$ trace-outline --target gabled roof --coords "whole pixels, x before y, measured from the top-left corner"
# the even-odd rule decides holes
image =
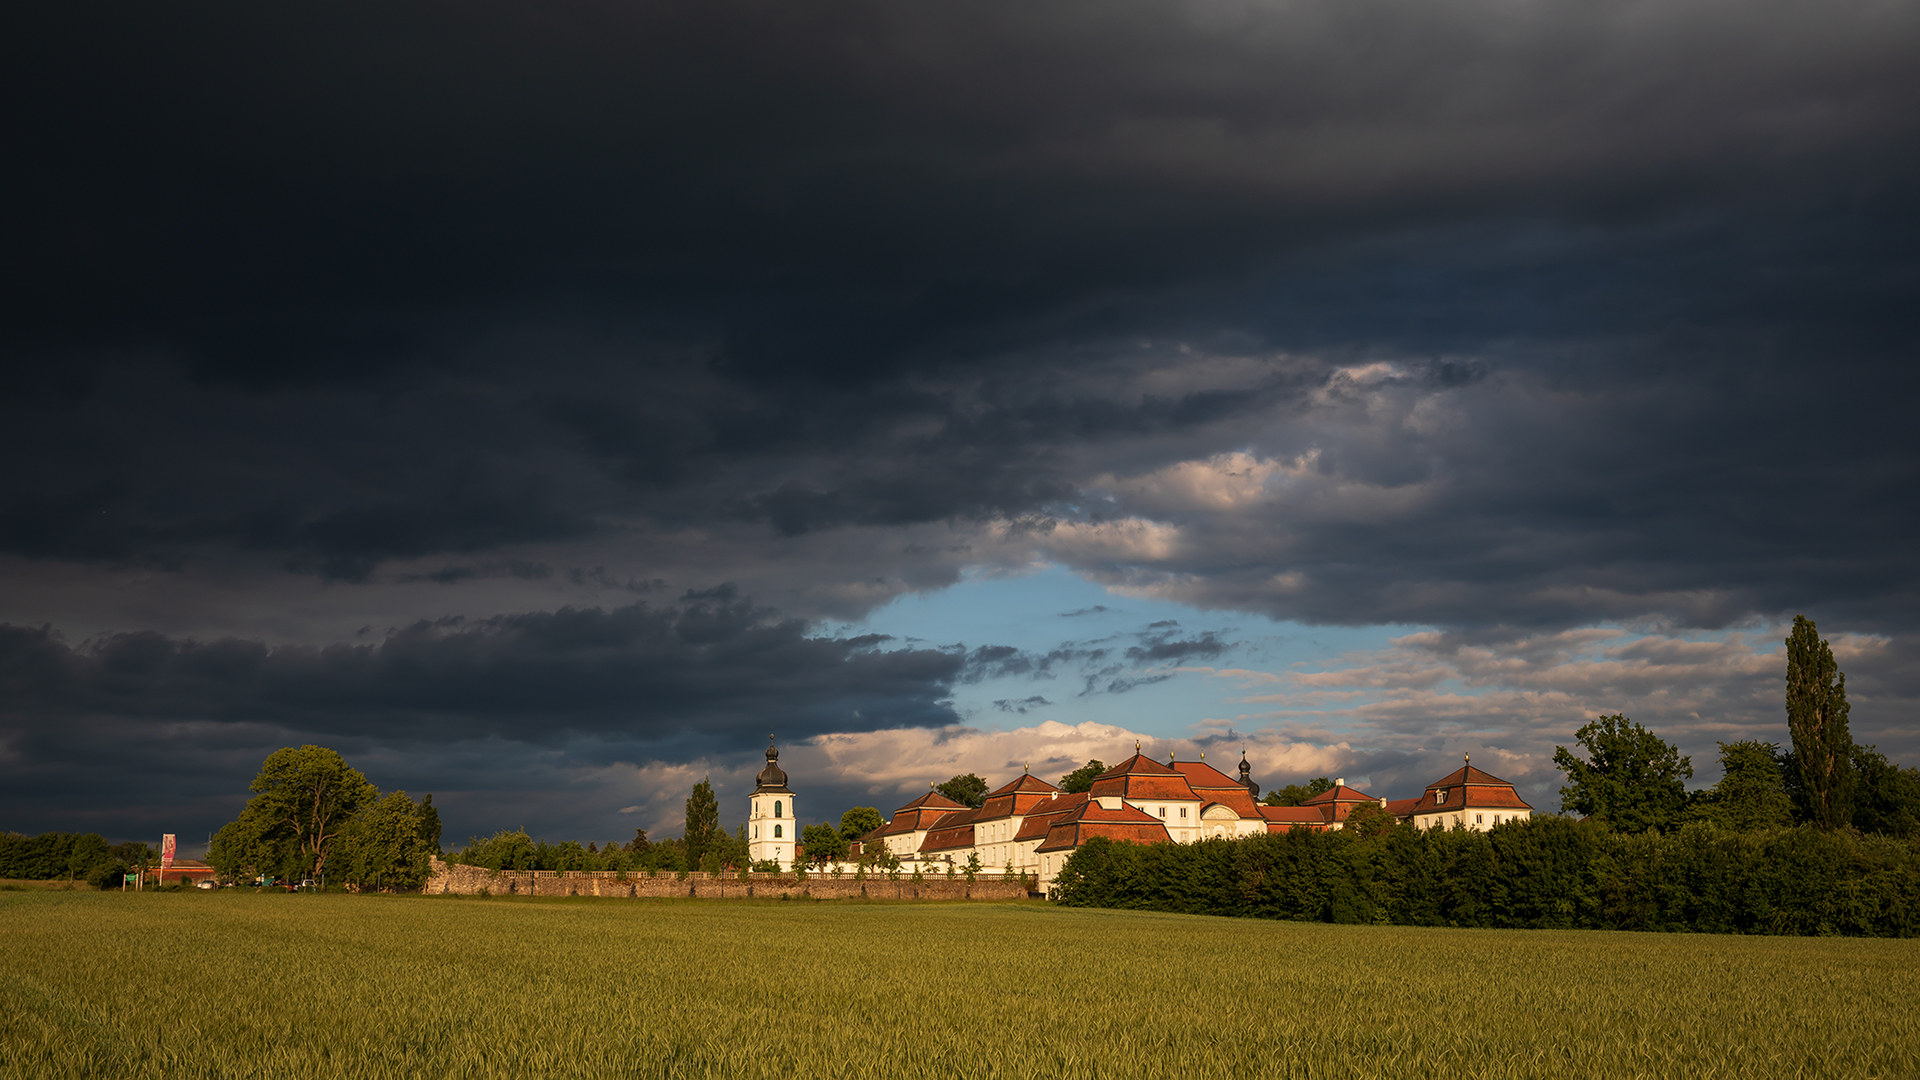
[[[1010,818],[1025,815],[1035,807],[1049,802],[1060,791],[1052,785],[1029,775],[1024,776],[988,795],[982,807],[978,820],[983,821]]]
[[[932,828],[944,817],[958,810],[966,809],[955,804],[951,807],[925,806],[904,808],[896,813],[893,819],[871,835],[888,836],[908,834]]]
[[[1043,840],[1053,822],[1059,819],[1061,815],[1072,812],[1089,801],[1089,795],[1085,792],[1062,795],[1037,806],[1028,813],[1014,837],[1014,841]]]
[[[1137,753],[1094,779],[1090,792],[1095,798],[1114,797],[1143,800],[1158,799],[1191,801],[1201,801],[1183,774],[1176,770]]]
[[[1094,779],[1100,779],[1134,773],[1171,775],[1177,771],[1171,767],[1160,763],[1136,751],[1136,754],[1108,769]]]
[[[1045,795],[1059,790],[1056,786],[1024,772],[1021,776],[989,793],[988,798],[1022,792],[1030,792]]]
[[[1461,786],[1431,788],[1414,802],[1409,814],[1422,814],[1448,812],[1472,809],[1532,809],[1511,786],[1465,785]],[[1436,797],[1440,791],[1445,791],[1448,797],[1442,802]]]
[[[1175,761],[1170,765],[1188,780],[1190,788],[1202,799],[1228,806],[1244,819],[1255,819],[1259,817],[1256,801],[1244,785],[1202,761]]]
[[[930,790],[901,807],[901,811],[922,808],[935,808],[943,810],[966,809],[963,805],[947,797],[935,790]]]
[[[1491,774],[1467,764],[1440,780],[1426,786],[1430,787],[1457,786],[1465,784],[1483,784],[1512,787],[1510,783]]]
[[[1042,852],[1073,850],[1095,836],[1140,843],[1169,842],[1170,837],[1163,822],[1135,807],[1124,805],[1111,811],[1092,798],[1071,812],[1053,817],[1045,839],[1035,850]]]
[[[950,812],[933,825],[918,849],[921,854],[973,848],[975,835],[974,824],[978,811],[970,808],[958,811]]]
[[[1518,794],[1511,783],[1467,764],[1444,778],[1428,785],[1412,813],[1446,812],[1473,808],[1504,809],[1533,809]],[[1446,792],[1445,800],[1438,799],[1439,792]]]
[[[1328,803],[1365,802],[1378,802],[1378,799],[1357,789],[1341,784],[1306,799],[1301,805],[1306,806],[1317,806]]]
[[[1175,760],[1168,766],[1173,770],[1182,773],[1195,788],[1234,787],[1245,790],[1239,782],[1216,769],[1202,760],[1179,761]]]

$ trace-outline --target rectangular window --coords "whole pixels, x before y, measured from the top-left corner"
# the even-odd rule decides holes
[[[1476,814],[1476,824],[1484,824],[1484,814]]]
[[[1167,816],[1167,809],[1164,805],[1158,808],[1158,814],[1160,818],[1165,819]]]
[[[1179,812],[1179,817],[1185,820],[1188,816],[1188,808],[1182,807]]]

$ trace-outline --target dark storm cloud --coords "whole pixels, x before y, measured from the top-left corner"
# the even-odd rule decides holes
[[[1323,473],[1388,488],[1451,472],[1445,521],[1412,546],[1365,522],[1301,526],[1287,548],[1191,561],[1206,601],[1326,621],[1575,621],[1637,608],[1711,623],[1831,596],[1861,620],[1904,621],[1906,584],[1881,601],[1892,545],[1911,532],[1911,439],[1905,434],[1915,241],[1916,17],[1899,5],[1418,4],[1407,0],[1228,6],[1145,1],[968,4],[576,3],[36,6],[19,12],[6,76],[16,135],[4,348],[25,375],[7,388],[9,476],[0,506],[0,551],[169,569],[246,552],[331,581],[372,582],[384,563],[590,541],[640,521],[675,530],[747,522],[778,537],[1020,516],[1099,517],[1087,480],[1232,448],[1317,440]],[[1484,403],[1518,379],[1551,417],[1467,408],[1470,428],[1417,439],[1312,423],[1343,364],[1398,357],[1407,384]],[[1842,538],[1771,510],[1780,492],[1814,487],[1848,519]],[[1581,579],[1543,582],[1528,557],[1602,567]],[[1289,600],[1249,584],[1298,566],[1312,569]],[[1268,358],[1230,380],[1202,361],[1221,356]]]
[[[1805,608],[1831,630],[1882,631],[1908,660],[1918,602],[1913,293],[1920,278],[1920,7],[1880,3],[1338,0],[1233,5],[1148,0],[480,3],[47,4],[16,6],[0,49],[10,160],[0,300],[0,595],[67,574],[105,635],[75,647],[42,630],[8,630],[5,755],[26,799],[114,801],[115,776],[153,764],[174,800],[249,776],[263,751],[295,738],[437,746],[408,785],[469,759],[491,792],[559,775],[584,752],[689,761],[700,746],[755,736],[773,714],[808,732],[947,723],[946,688],[969,679],[1073,673],[1088,693],[1123,693],[1230,647],[1212,634],[1069,643],[1047,655],[819,637],[730,595],[620,607],[731,579],[799,616],[853,618],[905,591],[950,585],[963,566],[1056,560],[1101,582],[1195,604],[1333,624],[1432,624],[1465,634],[1613,621],[1720,627]],[[603,603],[455,604],[513,586],[578,589]],[[152,582],[187,581],[194,632],[142,630],[175,611]],[[5,617],[60,626],[70,612],[38,591]],[[1887,660],[1882,693],[1912,713],[1911,662]],[[334,630],[310,612],[316,593],[351,611]],[[393,623],[390,637],[337,646],[351,627]]]
[[[122,777],[137,772],[176,792],[214,789],[229,798],[243,789],[264,753],[284,743],[317,742],[353,755],[399,752],[415,776],[461,776],[463,747],[488,744],[524,760],[565,761],[584,740],[631,754],[682,756],[749,743],[775,728],[792,740],[820,732],[945,725],[957,720],[944,696],[967,662],[958,652],[885,648],[884,636],[809,637],[806,626],[720,588],[670,605],[527,613],[473,622],[452,618],[395,629],[377,643],[278,647],[237,639],[198,641],[139,631],[71,645],[46,628],[0,626],[0,671],[8,691],[0,718],[6,782],[0,811],[14,828],[73,815],[106,798]],[[513,786],[510,767],[492,780]]]

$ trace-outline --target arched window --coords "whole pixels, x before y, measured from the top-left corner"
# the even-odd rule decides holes
[[[774,827],[774,838],[782,838],[782,826],[777,824]]]
[[[774,802],[773,817],[778,818],[782,816],[782,803],[779,799]]]

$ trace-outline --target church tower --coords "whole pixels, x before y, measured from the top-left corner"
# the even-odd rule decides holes
[[[751,803],[748,825],[749,858],[754,863],[773,861],[784,872],[791,869],[798,836],[798,820],[794,808],[794,794],[787,784],[787,776],[777,765],[778,753],[770,738],[770,745],[766,752],[766,766],[757,776],[757,785],[750,797]]]

